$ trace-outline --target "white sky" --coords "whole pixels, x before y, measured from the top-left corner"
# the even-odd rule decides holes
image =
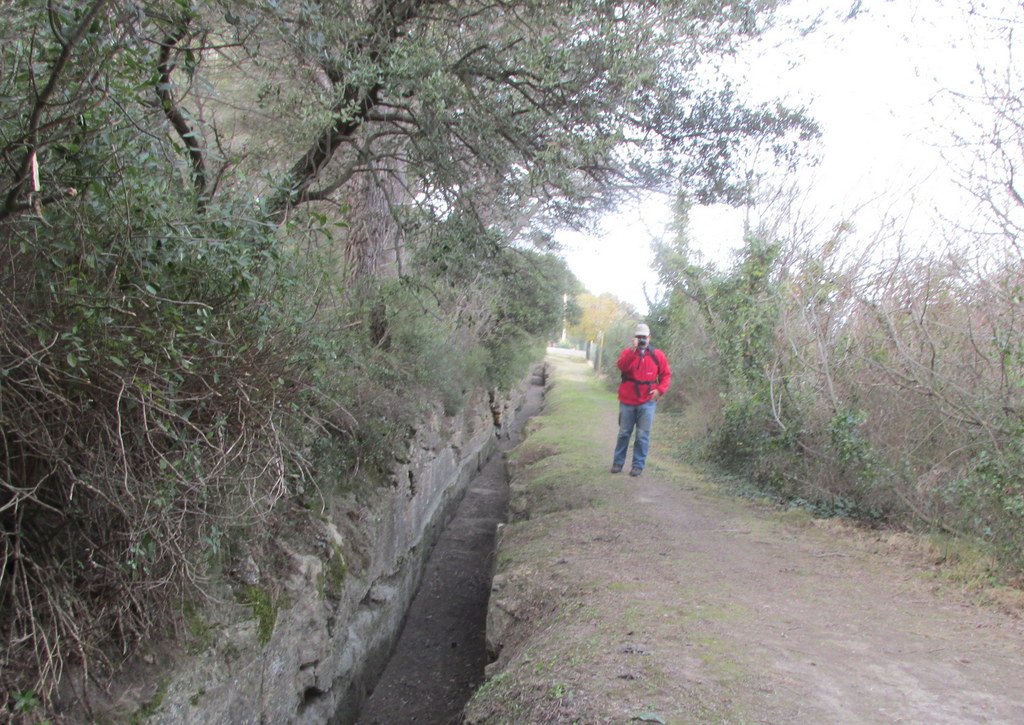
[[[856,17],[848,20],[826,0],[793,0],[784,15],[802,25],[821,13],[822,27],[806,35],[780,29],[742,53],[731,71],[748,90],[752,103],[779,98],[795,106],[806,105],[823,130],[818,166],[800,172],[798,183],[807,192],[803,203],[828,227],[852,216],[863,227],[895,208],[913,209],[916,216],[932,218],[936,206],[950,206],[943,198],[953,188],[939,151],[948,141],[948,129],[961,122],[949,90],[970,94],[977,85],[977,66],[1004,61],[1008,43],[990,32],[988,17],[1024,17],[1020,3],[1013,0],[860,0],[845,0],[844,7],[859,5]],[[570,268],[593,294],[609,292],[645,313],[647,306],[644,292],[655,295],[657,279],[651,268],[650,240],[661,235],[669,215],[666,201],[654,197],[639,208],[626,209],[605,219],[600,234],[559,233]],[[743,212],[717,208],[692,210],[690,232],[707,259],[723,265],[741,241]],[[972,15],[972,5],[982,12]]]

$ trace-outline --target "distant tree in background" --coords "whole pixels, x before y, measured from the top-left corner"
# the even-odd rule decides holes
[[[604,293],[597,296],[590,293],[582,293],[577,296],[577,302],[581,310],[581,316],[577,323],[569,327],[569,334],[572,339],[582,342],[595,341],[600,333],[604,333],[617,323],[630,319],[635,320],[638,312],[609,293]]]

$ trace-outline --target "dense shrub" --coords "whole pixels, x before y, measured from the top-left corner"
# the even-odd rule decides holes
[[[845,254],[840,233],[821,246],[749,243],[726,272],[687,263],[685,242],[660,249],[662,278],[673,290],[657,314],[671,329],[675,365],[691,367],[690,375],[717,390],[717,399],[705,398],[715,421],[704,450],[719,464],[759,482],[771,494],[827,512],[918,525],[970,535],[991,542],[1010,565],[1021,567],[1024,488],[1021,479],[1021,368],[1024,332],[1018,309],[1024,271],[1008,245],[1005,258],[990,250],[974,258],[963,253],[880,259]],[[695,353],[710,340],[712,353]]]

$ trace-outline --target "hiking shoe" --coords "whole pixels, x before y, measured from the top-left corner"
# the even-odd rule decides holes
[[[614,474],[621,472],[623,465],[621,464],[613,464],[611,468],[611,473]]]
[[[643,469],[637,466],[633,466],[630,472],[630,476],[636,477],[641,475]]]

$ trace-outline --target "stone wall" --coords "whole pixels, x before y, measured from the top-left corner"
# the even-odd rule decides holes
[[[376,494],[372,503],[355,510],[345,502],[323,501],[322,527],[300,537],[288,537],[287,557],[272,597],[267,602],[225,603],[222,611],[231,613],[204,631],[194,652],[181,652],[162,665],[163,679],[157,692],[135,697],[152,714],[149,723],[274,723],[352,723],[367,692],[386,663],[420,579],[426,558],[474,476],[495,447],[495,429],[488,397],[481,395],[460,415],[449,417],[438,414],[423,423],[414,435],[408,458],[393,469],[393,486]],[[521,407],[526,387],[515,391],[505,409],[510,417]],[[269,573],[256,573],[257,582],[268,582]],[[358,557],[353,556],[353,539],[358,539]]]

